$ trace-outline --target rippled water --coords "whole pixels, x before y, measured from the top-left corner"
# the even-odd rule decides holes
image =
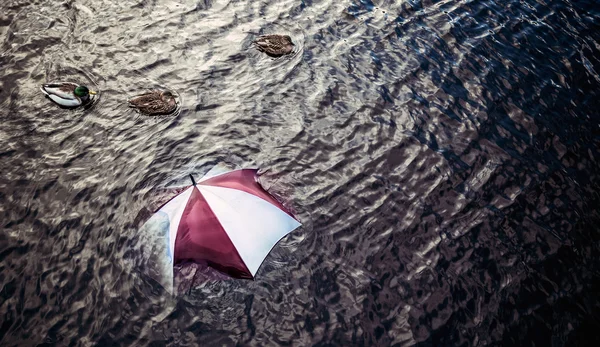
[[[142,346],[229,345],[500,345],[574,346],[600,343],[599,181],[600,137],[600,7],[596,0],[331,1],[111,0],[1,0],[0,11],[0,209],[3,231],[0,235],[0,341],[2,345]],[[218,163],[267,169],[262,183],[291,206],[305,226],[281,241],[258,272],[256,281],[200,281],[181,296],[171,297],[132,266],[143,245],[138,227],[194,173],[200,175]],[[87,83],[101,92],[90,109],[59,109],[40,94],[38,85],[56,79]],[[175,116],[143,117],[126,107],[128,98],[154,86],[178,91],[182,107]],[[296,45],[294,54],[274,60],[256,51],[250,43],[260,34],[289,33]]]

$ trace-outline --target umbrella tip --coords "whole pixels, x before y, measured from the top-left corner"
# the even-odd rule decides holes
[[[189,176],[191,180],[193,185],[195,186],[197,185],[195,180],[191,174],[189,174]]]

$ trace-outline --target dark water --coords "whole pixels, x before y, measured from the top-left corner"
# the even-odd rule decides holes
[[[586,0],[343,1],[79,0],[1,0],[0,11],[0,214],[3,230],[0,236],[0,344],[8,346],[56,345],[60,346],[365,345],[481,346],[485,345],[562,346],[598,345],[600,341],[600,212],[600,3]],[[216,163],[269,169],[262,182],[291,205],[304,225],[280,243],[259,270],[256,281],[210,281],[194,284],[184,296],[170,297],[131,265],[143,247],[138,229],[154,208],[170,197],[169,189],[187,183],[187,173],[203,174]],[[38,85],[57,79],[90,84],[102,93],[88,110],[63,111],[42,97]],[[126,107],[125,99],[150,87],[171,88],[179,93],[182,103],[178,115],[152,118],[140,116]],[[288,33],[297,45],[293,56],[271,59],[253,50],[250,43],[258,34]]]

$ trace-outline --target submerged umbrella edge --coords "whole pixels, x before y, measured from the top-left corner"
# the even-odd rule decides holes
[[[271,248],[268,253],[268,255],[271,254],[271,253],[276,246],[286,237],[290,235],[293,231],[299,228],[299,227],[303,225],[299,223],[300,224],[293,229],[289,231],[289,232],[278,239]],[[255,280],[255,276],[258,272],[266,260],[267,258],[266,256],[261,262],[258,267],[255,273],[253,275],[252,273],[252,278],[253,282]]]

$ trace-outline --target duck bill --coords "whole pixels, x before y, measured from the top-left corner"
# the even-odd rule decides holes
[[[94,91],[89,91],[89,94],[91,95],[95,95],[98,93]]]

